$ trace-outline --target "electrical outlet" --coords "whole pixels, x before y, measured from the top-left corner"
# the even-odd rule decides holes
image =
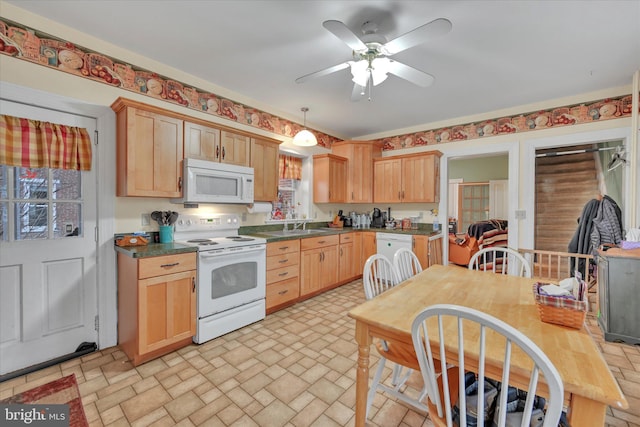
[[[521,220],[527,219],[526,218],[526,210],[517,210],[516,209],[515,214],[516,219]]]
[[[329,210],[329,217],[332,218],[333,218],[333,211],[331,210]]]
[[[146,213],[142,213],[144,214],[141,214],[141,225],[144,226],[149,226],[150,224],[150,214]]]
[[[243,222],[247,221],[247,213],[245,212],[246,213],[242,213],[241,218],[241,219]]]

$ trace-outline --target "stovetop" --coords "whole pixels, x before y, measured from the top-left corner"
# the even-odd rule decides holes
[[[266,239],[238,234],[240,223],[239,216],[232,214],[217,214],[208,216],[186,215],[181,215],[175,225],[174,239],[176,243],[197,247],[199,251],[216,250],[242,246],[247,246],[259,244],[266,244]]]

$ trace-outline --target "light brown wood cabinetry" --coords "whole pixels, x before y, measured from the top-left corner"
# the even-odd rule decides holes
[[[301,239],[301,271],[300,296],[308,296],[319,293],[328,288],[338,283],[338,255],[339,235],[332,235],[328,236]]]
[[[367,259],[372,255],[377,254],[377,249],[376,232],[361,232],[362,236],[362,249],[361,266],[362,264],[361,270],[363,270],[365,264]]]
[[[440,152],[434,151],[404,156],[398,156],[374,159],[374,203],[439,203],[439,168]]]
[[[220,129],[189,122],[184,122],[184,157],[213,161],[219,161],[220,155]]]
[[[348,201],[346,193],[347,163],[347,159],[342,157],[331,154],[313,155],[313,195],[314,203],[344,203]]]
[[[268,314],[293,303],[297,300],[300,294],[300,240],[287,240],[287,241],[267,243],[266,302],[266,312]]]
[[[183,120],[169,114],[164,114],[162,110],[120,98],[111,107],[115,111],[117,127],[116,136],[117,141],[116,158],[116,196],[170,197],[181,197],[181,164],[183,157]]]
[[[442,246],[443,240],[442,235],[437,236],[417,235],[413,235],[413,245],[412,250],[417,256],[423,269],[425,269],[436,264],[442,264]]]
[[[135,366],[190,344],[196,332],[196,254],[192,253],[143,258],[133,258],[118,252],[118,343]]]
[[[347,202],[354,203],[369,203],[373,202],[373,159],[381,156],[382,150],[382,143],[378,141],[342,141],[332,144],[332,153],[348,159],[347,171],[346,192]]]
[[[345,283],[355,278],[362,273],[362,270],[358,268],[360,263],[360,255],[356,250],[356,246],[355,242],[357,233],[349,233],[345,234],[341,234],[339,241],[339,267],[338,282]]]
[[[279,155],[278,148],[281,141],[269,140],[262,138],[251,138],[251,159],[250,166],[254,168],[254,201],[265,201],[269,202],[277,200],[278,188],[278,157]]]
[[[251,158],[251,140],[250,136],[226,130],[222,130],[220,134],[220,152],[219,161],[223,163],[234,164],[244,166],[249,166]]]

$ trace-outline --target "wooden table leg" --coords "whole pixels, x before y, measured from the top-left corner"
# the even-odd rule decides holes
[[[369,359],[370,347],[372,340],[369,334],[368,326],[362,322],[356,321],[356,341],[358,345],[358,358],[356,378],[356,393],[355,424],[356,427],[364,427],[366,422],[366,409],[369,374]]]
[[[571,403],[568,415],[568,421],[571,426],[595,426],[600,427],[604,425],[607,405],[603,403],[592,400],[585,397],[572,394],[571,399]]]

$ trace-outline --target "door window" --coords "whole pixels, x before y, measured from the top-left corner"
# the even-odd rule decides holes
[[[12,167],[2,165],[0,169],[0,240],[7,241],[49,239],[82,235],[83,230],[82,221],[82,176],[81,171],[43,168],[34,168]]]

